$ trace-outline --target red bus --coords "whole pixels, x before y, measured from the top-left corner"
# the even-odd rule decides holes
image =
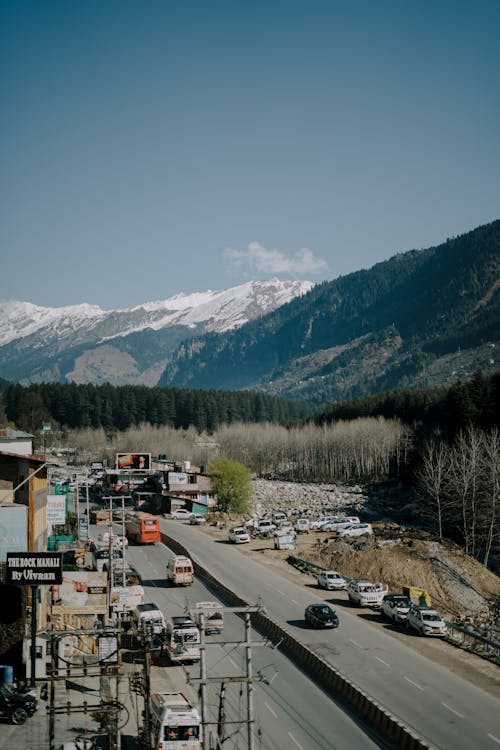
[[[126,535],[129,540],[139,544],[146,544],[160,542],[161,538],[160,533],[160,526],[158,518],[146,512],[139,512],[132,516],[128,516],[125,523]]]

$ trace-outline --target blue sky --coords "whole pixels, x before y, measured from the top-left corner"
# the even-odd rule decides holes
[[[410,249],[428,247],[500,217],[500,2],[467,2],[303,1],[199,2],[76,0],[0,1],[1,186],[0,201],[1,249],[0,300],[16,299],[51,306],[90,302],[106,308],[126,307],[187,292],[228,287],[256,278],[332,279]]]

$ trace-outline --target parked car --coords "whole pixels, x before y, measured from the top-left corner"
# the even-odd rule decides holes
[[[337,532],[352,525],[360,525],[360,518],[353,516],[349,517],[337,517],[333,518],[322,525],[321,531],[332,532]]]
[[[412,603],[410,599],[405,595],[393,594],[387,594],[383,599],[381,605],[381,612],[387,617],[395,622],[405,622],[407,618],[407,614]]]
[[[189,523],[192,525],[200,525],[204,524],[206,520],[204,515],[202,514],[196,513],[192,513],[192,514],[189,519]]]
[[[429,607],[417,606],[412,603],[408,611],[406,621],[406,625],[408,629],[413,629],[418,632],[420,636],[431,636],[444,637],[447,632],[447,628],[446,624],[437,611]]]
[[[170,517],[173,519],[188,519],[193,515],[192,512],[184,508],[180,508],[171,512]]]
[[[320,530],[324,524],[328,522],[334,518],[333,516],[320,516],[310,523],[310,529],[313,530]]]
[[[310,527],[310,523],[308,519],[306,518],[298,518],[295,523],[295,529],[297,533],[305,533],[309,532]]]
[[[245,543],[250,542],[250,537],[244,527],[236,527],[229,530],[228,538],[230,542],[235,543]]]
[[[254,529],[254,535],[262,537],[270,537],[277,528],[275,524],[271,520],[263,519],[259,520],[257,525]]]
[[[373,530],[371,524],[367,523],[360,523],[356,524],[352,524],[342,529],[337,532],[339,538],[342,537],[353,537],[365,535],[373,535]]]
[[[38,703],[36,695],[31,692],[23,692],[17,691],[4,684],[0,684],[0,717],[8,719],[12,723],[16,725],[22,724],[35,713],[38,707]]]
[[[316,628],[335,628],[339,626],[339,620],[337,614],[330,606],[324,603],[317,603],[306,606],[304,617],[306,623]]]
[[[317,575],[317,581],[319,586],[328,590],[341,590],[346,588],[347,582],[345,578],[339,573],[333,570],[322,570]]]

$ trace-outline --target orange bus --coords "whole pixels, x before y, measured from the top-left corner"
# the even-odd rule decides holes
[[[125,523],[126,535],[129,540],[138,544],[146,544],[160,542],[161,539],[159,519],[151,514],[144,512],[139,512],[132,516],[128,516]]]

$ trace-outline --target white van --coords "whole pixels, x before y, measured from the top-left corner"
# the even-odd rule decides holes
[[[180,693],[168,692],[170,693],[154,693],[151,697],[153,745],[154,750],[183,750],[187,748],[191,750],[201,750],[202,746],[201,727],[201,716],[197,709],[187,698],[184,694]]]
[[[175,556],[168,559],[167,570],[167,581],[175,585],[191,585],[194,581],[194,572],[192,560],[185,556]]]

